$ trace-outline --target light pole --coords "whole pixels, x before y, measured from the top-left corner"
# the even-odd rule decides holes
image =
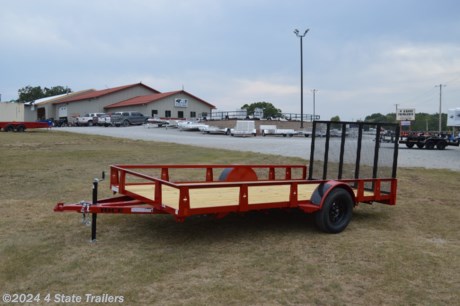
[[[435,87],[439,87],[440,91],[439,98],[439,124],[438,128],[439,130],[439,134],[441,134],[442,128],[442,87],[444,87],[447,85],[440,84],[439,85],[435,85]]]
[[[316,91],[317,93],[318,89],[312,89],[313,97],[313,113],[312,122],[316,120],[315,102]]]
[[[295,28],[294,32],[296,35],[296,36],[300,38],[300,54],[301,78],[301,124],[300,128],[303,128],[303,37],[308,33],[309,29],[305,30],[303,34],[300,34],[299,30]]]

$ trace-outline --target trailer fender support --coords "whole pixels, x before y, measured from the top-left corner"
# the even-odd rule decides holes
[[[325,200],[330,192],[336,188],[340,188],[344,189],[349,193],[352,198],[356,206],[356,198],[354,193],[352,189],[349,185],[342,182],[332,180],[324,183],[319,184],[318,186],[313,193],[310,200],[312,204],[317,205],[321,209]]]

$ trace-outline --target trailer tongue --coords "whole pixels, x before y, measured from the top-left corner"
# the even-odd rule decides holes
[[[380,124],[316,121],[313,126],[311,149],[309,167],[302,165],[114,165],[110,166],[110,189],[121,196],[98,200],[98,180],[93,181],[93,198],[91,202],[84,201],[72,204],[58,203],[53,210],[57,212],[71,211],[83,214],[84,220],[89,221],[86,217],[92,214],[92,240],[96,240],[96,227],[97,215],[102,213],[123,214],[170,214],[179,222],[183,222],[188,216],[207,214],[223,217],[230,213],[243,213],[248,211],[272,209],[299,209],[307,213],[315,213],[316,223],[323,232],[336,233],[343,231],[351,220],[353,207],[361,203],[371,203],[376,202],[389,205],[396,205],[397,182],[396,175],[398,144],[383,144],[378,141],[381,128],[392,129],[399,134],[398,125],[392,124]],[[341,138],[330,138],[331,126],[342,130]],[[325,137],[315,137],[317,129],[325,130]],[[382,154],[378,154],[382,146],[387,146]],[[365,132],[369,130],[376,131],[371,135]],[[355,132],[350,137],[347,129]]]

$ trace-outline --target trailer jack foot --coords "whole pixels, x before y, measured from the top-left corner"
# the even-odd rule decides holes
[[[97,214],[95,213],[92,214],[91,231],[91,243],[97,242],[96,241],[96,234],[97,218]]]

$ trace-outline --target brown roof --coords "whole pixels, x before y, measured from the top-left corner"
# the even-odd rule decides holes
[[[133,106],[147,104],[151,103],[176,94],[182,93],[192,97],[197,100],[205,104],[214,109],[216,108],[215,106],[189,93],[183,90],[175,91],[155,94],[142,96],[138,96],[130,99],[118,102],[104,107],[106,109],[121,107],[129,106]]]
[[[152,88],[141,83],[135,83],[137,84],[132,84],[128,85],[105,89],[103,90],[98,90],[79,95],[74,97],[70,97],[59,101],[52,104],[54,104],[69,103],[78,101],[98,98],[107,95],[123,90],[137,86],[142,86],[156,93],[160,93],[160,92]]]

